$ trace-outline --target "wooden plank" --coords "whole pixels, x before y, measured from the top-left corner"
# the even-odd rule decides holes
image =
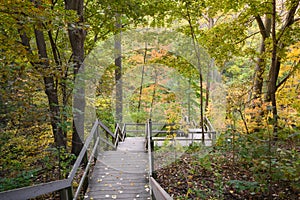
[[[71,180],[67,179],[63,179],[65,180],[61,180],[45,183],[33,186],[25,187],[17,189],[7,191],[3,192],[0,193],[0,199],[3,200],[23,200],[33,198],[41,195],[46,194],[59,190],[67,188],[71,186]]]
[[[128,151],[132,152],[135,151],[139,152],[143,152],[145,148],[144,146],[145,138],[143,137],[127,137],[125,140],[125,142],[120,142],[118,148],[119,151]]]
[[[173,199],[159,184],[153,177],[150,177],[150,186],[152,190],[153,194],[155,198],[155,199],[160,200],[173,200]]]
[[[85,195],[85,199],[92,199],[96,200],[105,199],[150,199],[150,192],[148,174],[148,155],[144,151],[144,137],[136,138],[127,137],[124,142],[120,142],[117,151],[107,151],[99,153],[98,159],[93,171],[87,194]]]
[[[112,193],[108,194],[106,194],[102,192],[95,192],[91,193],[92,196],[96,196],[92,199],[95,200],[106,200],[110,199],[127,200],[132,200],[137,199],[135,200],[141,199],[146,200],[150,199],[149,200],[152,198],[149,195],[145,194],[141,194],[137,192],[135,193],[125,193],[122,191],[124,190],[119,190],[121,191],[116,191]],[[85,197],[86,200],[89,200],[89,197]],[[123,192],[123,193],[119,193],[122,192]]]
[[[76,160],[74,165],[73,166],[71,171],[68,176],[68,178],[73,180],[73,178],[74,178],[78,168],[81,163],[84,156],[85,155],[88,148],[94,136],[94,135],[96,132],[98,124],[98,120],[95,121],[97,122],[95,122],[91,131],[87,139],[86,140],[82,149],[80,152],[80,153]]]

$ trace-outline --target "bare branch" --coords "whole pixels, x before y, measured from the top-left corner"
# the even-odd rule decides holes
[[[241,40],[235,43],[236,44],[238,44],[253,36],[261,32],[259,31],[254,33],[253,33],[249,35]]]

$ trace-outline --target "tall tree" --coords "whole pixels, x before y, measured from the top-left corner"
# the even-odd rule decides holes
[[[286,16],[282,23],[281,27],[279,31],[277,29],[277,20],[278,16],[277,5],[277,0],[272,0],[272,29],[271,33],[272,37],[272,47],[271,62],[271,66],[269,71],[268,82],[267,88],[266,101],[270,101],[272,104],[272,109],[274,124],[274,132],[277,133],[278,123],[278,116],[276,98],[276,92],[279,86],[285,82],[289,76],[289,74],[278,83],[279,74],[281,66],[282,59],[282,55],[280,51],[284,50],[287,45],[290,45],[290,42],[286,42],[287,38],[284,37],[290,37],[292,32],[292,25],[296,22],[295,18],[296,12],[299,8],[299,0],[292,0],[286,5],[288,8]],[[299,20],[300,18],[296,19]]]
[[[211,17],[221,12],[227,16],[232,16],[217,25],[211,30],[207,31],[208,36],[206,39],[211,55],[217,59],[218,63],[223,63],[231,59],[235,56],[241,56],[253,58],[257,57],[254,72],[254,81],[252,86],[254,94],[254,99],[262,97],[262,101],[271,102],[272,106],[273,118],[276,126],[277,116],[276,93],[278,87],[284,83],[289,77],[291,73],[287,73],[285,76],[279,77],[281,63],[285,61],[286,54],[290,45],[295,43],[296,39],[299,34],[299,29],[295,24],[299,19],[299,0],[279,1],[274,0],[250,1],[244,1],[226,2],[216,5],[212,1],[207,0],[205,6],[214,5],[216,6],[210,8]],[[257,42],[253,43],[256,39],[259,32],[261,37],[261,43]],[[265,96],[263,91],[266,91]]]
[[[80,70],[84,71],[84,67],[83,63],[84,59],[84,44],[86,36],[86,31],[84,27],[84,0],[65,0],[65,6],[66,10],[72,10],[76,12],[78,17],[78,21],[69,23],[68,30],[69,38],[72,50],[72,63],[70,63],[74,68],[74,82],[76,77]],[[74,105],[72,106],[75,108],[74,113],[73,125],[72,142],[72,151],[75,155],[79,155],[83,145],[84,131],[84,114],[85,106],[84,85],[81,86],[83,87],[77,88],[76,94],[73,98]]]
[[[116,96],[116,119],[117,123],[121,123],[122,122],[123,110],[123,103],[122,98],[123,94],[122,77],[122,52],[121,41],[122,35],[121,37],[122,31],[122,26],[121,15],[118,13],[116,13],[115,18],[116,19],[115,26],[116,30],[114,38],[115,46],[115,76]]]
[[[254,98],[261,98],[263,86],[265,69],[266,69],[266,62],[264,56],[265,58],[266,46],[266,42],[269,37],[270,37],[271,27],[271,19],[267,14],[265,17],[265,21],[264,23],[261,17],[262,16],[256,15],[258,16],[255,16],[256,21],[259,27],[260,33],[262,38],[261,41],[259,52],[259,57],[257,60],[254,77],[254,86],[253,84],[254,92]]]
[[[55,143],[60,147],[66,147],[66,135],[63,135],[62,129],[59,125],[60,119],[60,110],[59,106],[57,88],[56,90],[55,85],[53,77],[51,73],[49,75],[45,75],[43,78],[45,87],[45,91],[47,95],[51,114],[50,118],[55,140]],[[34,31],[40,60],[38,64],[40,70],[48,70],[49,68],[49,62],[47,52],[47,48],[45,40],[43,31],[35,29]]]
[[[44,34],[44,26],[43,22],[39,19],[37,19],[37,23],[34,24],[34,33],[36,44],[38,50],[39,60],[37,61],[31,61],[32,65],[43,74],[43,79],[45,88],[45,92],[48,98],[48,102],[50,113],[50,118],[55,144],[59,147],[66,147],[66,136],[62,130],[61,126],[59,126],[61,114],[60,110],[58,94],[57,88],[57,84],[55,83],[54,76],[55,72],[51,70],[47,49],[46,40]],[[19,29],[20,35],[21,40],[28,53],[29,59],[30,61],[30,56],[34,56],[32,54],[33,52],[30,43],[29,44],[30,39],[27,35],[25,29],[24,31],[24,26],[21,25]],[[25,5],[30,7],[28,8],[38,12],[43,9],[41,6],[41,2],[37,1],[34,1],[34,4]],[[21,12],[18,17],[22,16]]]

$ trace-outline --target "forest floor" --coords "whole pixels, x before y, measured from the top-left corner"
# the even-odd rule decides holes
[[[217,151],[213,150],[203,155],[196,153],[185,153],[181,155],[181,157],[172,163],[155,171],[156,179],[165,190],[175,199],[238,199],[270,199],[274,200],[279,199],[293,200],[300,199],[299,179],[293,179],[296,181],[286,180],[282,177],[277,178],[277,180],[271,180],[269,172],[262,169],[255,169],[256,165],[252,163],[242,162],[235,157],[238,157],[231,152]],[[271,171],[272,178],[276,172]],[[294,172],[299,174],[299,168]]]

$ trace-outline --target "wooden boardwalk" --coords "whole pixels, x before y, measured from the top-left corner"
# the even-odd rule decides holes
[[[91,178],[85,199],[93,200],[102,199],[125,199],[127,200],[150,199],[150,192],[148,174],[148,154],[145,152],[144,145],[145,138],[141,137],[127,137],[124,142],[119,143],[119,145],[116,151],[105,151],[100,153]]]

